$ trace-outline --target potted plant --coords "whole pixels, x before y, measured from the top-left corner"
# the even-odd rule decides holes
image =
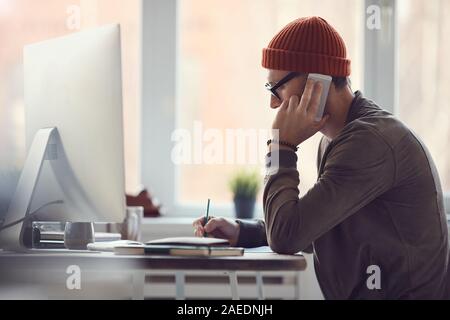
[[[233,194],[233,198],[234,202],[236,217],[240,219],[249,219],[253,218],[256,198],[260,185],[260,178],[257,172],[239,171],[234,175],[230,181],[230,188]]]

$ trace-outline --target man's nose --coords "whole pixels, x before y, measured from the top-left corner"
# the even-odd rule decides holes
[[[279,107],[280,107],[280,106],[282,102],[282,101],[273,95],[271,95],[270,106],[270,108],[275,109]]]

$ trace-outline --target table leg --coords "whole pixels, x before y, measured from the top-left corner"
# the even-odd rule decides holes
[[[258,300],[263,300],[265,299],[264,295],[263,284],[263,278],[261,272],[256,272],[256,282],[257,286]]]
[[[296,300],[300,300],[301,298],[301,272],[296,272],[295,279],[296,284],[295,285],[295,298]]]
[[[232,299],[233,300],[239,300],[238,290],[238,286],[237,275],[236,271],[230,271],[228,272],[230,284]]]
[[[134,271],[132,275],[132,282],[133,296],[133,300],[144,300],[144,296],[145,276],[145,272],[143,271]]]
[[[177,271],[175,274],[176,288],[176,300],[184,300],[185,298],[185,279],[184,272],[180,271]]]

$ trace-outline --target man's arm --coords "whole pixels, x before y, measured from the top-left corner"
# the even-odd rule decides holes
[[[252,247],[267,246],[266,226],[264,220],[251,220],[253,221],[245,220],[236,220],[240,228],[238,241],[237,246],[250,248]],[[319,144],[317,162],[317,168],[319,168],[323,152],[322,147],[323,137]],[[304,252],[309,253],[313,253],[313,248],[311,243],[308,247],[303,250]],[[283,150],[289,150],[288,148]],[[283,160],[287,159],[285,157]]]
[[[266,177],[264,196],[264,210],[268,243],[275,252],[292,254],[306,249],[312,242],[382,194],[392,186],[395,175],[395,169],[392,151],[382,139],[374,132],[367,129],[359,128],[342,135],[337,140],[327,158],[323,173],[318,181],[303,197],[299,198],[299,174],[296,167],[297,156],[291,151],[280,150],[280,168],[277,173]]]

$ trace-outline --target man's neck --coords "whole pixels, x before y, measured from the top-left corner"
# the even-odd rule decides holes
[[[355,96],[350,87],[348,86],[342,89],[336,101],[336,106],[335,110],[340,111],[333,115],[333,121],[330,125],[325,127],[321,132],[330,139],[333,140],[342,130],[345,127],[350,107],[352,103]]]

